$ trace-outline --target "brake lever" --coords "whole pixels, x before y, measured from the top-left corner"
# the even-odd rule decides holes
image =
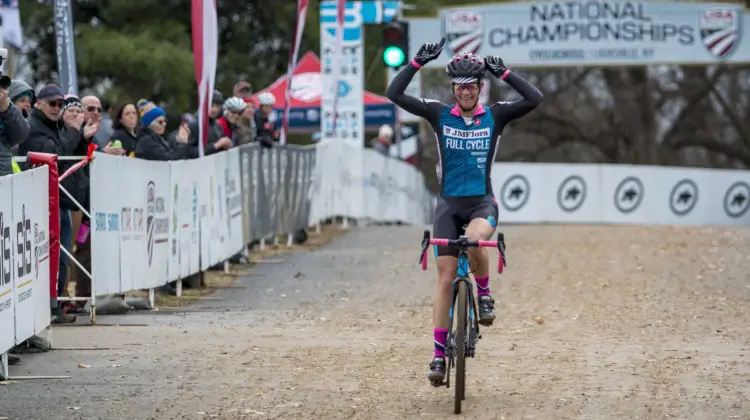
[[[430,240],[430,231],[425,229],[424,233],[423,238],[421,245],[422,245],[422,249],[420,254],[419,263],[422,264],[424,258],[426,258],[426,252],[429,246]]]
[[[506,252],[506,248],[504,238],[504,234],[502,233],[498,233],[498,249],[500,253],[503,262],[503,266],[507,268]]]

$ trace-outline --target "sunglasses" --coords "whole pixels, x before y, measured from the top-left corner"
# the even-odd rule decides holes
[[[64,105],[64,101],[47,101],[47,104],[51,107],[55,107],[60,108]]]
[[[166,125],[167,123],[166,119],[159,119],[154,122],[160,125]]]
[[[479,86],[476,84],[454,84],[454,89],[459,91],[462,90],[466,89],[472,91],[478,90]]]
[[[86,111],[90,112],[94,112],[95,111],[99,113],[102,113],[102,108],[100,107],[88,106],[87,108],[86,106]]]

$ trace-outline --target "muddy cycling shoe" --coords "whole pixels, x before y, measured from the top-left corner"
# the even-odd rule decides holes
[[[494,307],[494,299],[489,295],[484,295],[478,297],[479,313],[479,321],[478,321],[480,325],[488,326],[492,325],[496,317],[496,313]]]
[[[435,357],[432,361],[429,366],[429,371],[427,375],[429,379],[433,386],[438,386],[442,385],[445,377],[446,367],[446,362],[444,357]]]

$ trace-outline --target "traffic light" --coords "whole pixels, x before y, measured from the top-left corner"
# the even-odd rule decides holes
[[[403,66],[406,62],[409,49],[409,43],[408,32],[409,26],[408,22],[398,21],[394,21],[385,26],[382,33],[383,41],[383,61],[386,66],[396,68]]]

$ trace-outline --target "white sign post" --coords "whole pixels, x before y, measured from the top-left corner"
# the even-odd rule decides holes
[[[359,1],[346,3],[341,51],[337,51],[336,44],[337,25],[336,21],[337,3],[329,0],[321,2],[320,10],[321,68],[322,99],[321,104],[321,140],[338,140],[361,148],[365,146],[364,130],[365,126],[364,115],[364,51],[363,46],[364,24],[385,23],[390,22],[396,14],[400,5],[399,1]],[[336,123],[335,131],[333,125],[333,106],[336,95],[338,95]],[[332,66],[337,62],[340,67],[338,88]]]

